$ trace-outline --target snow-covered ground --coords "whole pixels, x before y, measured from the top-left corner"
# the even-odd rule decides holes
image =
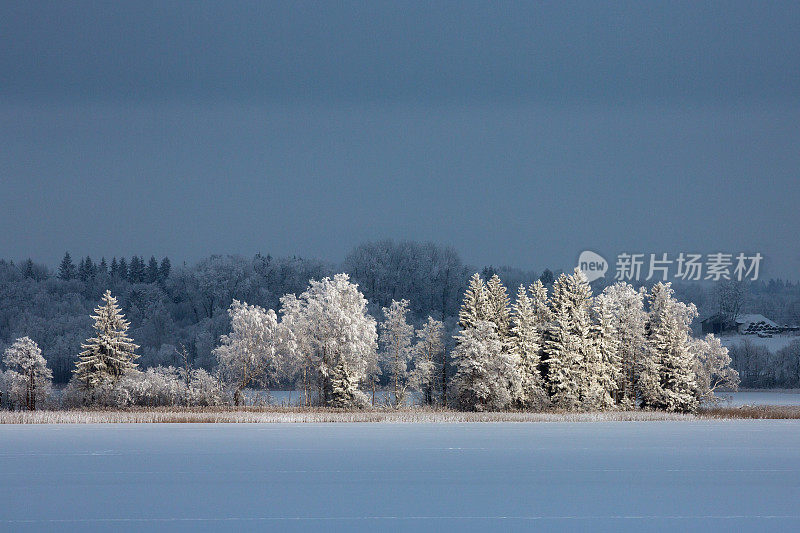
[[[800,336],[796,335],[777,335],[767,338],[758,337],[757,335],[723,335],[719,337],[722,345],[729,348],[735,345],[741,344],[744,340],[748,340],[755,345],[764,346],[771,352],[774,353],[790,344],[793,340],[800,340]]]
[[[0,426],[0,531],[100,530],[195,531],[220,530],[333,531],[341,530],[470,531],[503,530],[603,530],[607,531],[756,530],[792,531],[800,529],[798,502],[800,471],[800,421],[731,420],[695,422],[397,425],[392,424],[224,425],[44,425]]]

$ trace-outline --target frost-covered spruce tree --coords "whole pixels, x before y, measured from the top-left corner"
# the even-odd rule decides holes
[[[712,334],[707,334],[704,339],[693,339],[691,347],[694,357],[694,369],[696,385],[696,397],[701,404],[714,404],[721,400],[715,395],[715,391],[722,387],[731,390],[737,390],[740,381],[738,372],[730,367],[731,359],[727,348],[721,345],[720,339]]]
[[[367,302],[357,285],[350,282],[347,274],[338,274],[331,278],[324,278],[319,281],[311,280],[308,289],[298,297],[287,295],[282,298],[282,320],[292,332],[299,351],[305,354],[304,359],[316,379],[319,402],[324,405],[347,405],[357,407],[366,404],[366,398],[357,387],[365,378],[367,370],[376,356],[377,346],[376,321],[366,312]],[[340,386],[344,377],[356,392],[342,396],[344,389]]]
[[[381,357],[384,367],[388,369],[388,374],[393,386],[395,408],[401,406],[404,400],[406,389],[408,385],[408,364],[412,355],[412,341],[414,333],[414,327],[408,323],[406,317],[409,310],[409,301],[404,299],[399,301],[392,300],[390,306],[382,308],[384,320],[380,325],[379,343],[382,348]]]
[[[422,393],[422,402],[426,405],[433,405],[439,386],[439,365],[443,364],[444,346],[444,324],[440,321],[436,320],[429,316],[421,328],[416,331],[416,342],[413,347],[414,357],[414,369],[411,376],[411,381],[415,389]]]
[[[353,376],[348,369],[347,361],[341,360],[332,368],[330,375],[331,393],[327,406],[342,409],[357,407],[361,408],[366,406],[366,396],[359,390],[358,385]]]
[[[521,396],[519,402],[520,406],[527,409],[543,407],[547,402],[547,396],[539,368],[541,355],[541,326],[534,305],[524,286],[520,285],[514,306],[512,320],[513,324],[512,329],[512,350],[515,352],[519,367]]]
[[[641,396],[641,388],[640,378],[643,368],[648,364],[645,360],[645,327],[647,320],[647,314],[644,308],[644,290],[637,290],[627,283],[619,282],[611,286],[605,288],[602,294],[604,301],[604,305],[614,317],[614,328],[617,334],[618,350],[622,369],[617,384],[620,404],[625,408],[632,409],[637,406],[637,397]]]
[[[470,279],[465,293],[463,302],[459,312],[459,326],[463,329],[476,326],[479,321],[489,319],[487,312],[487,287],[479,273],[475,273]]]
[[[48,367],[40,349],[34,341],[27,336],[17,339],[4,353],[3,362],[8,370],[5,375],[10,391],[12,401],[18,405],[23,405],[29,410],[35,410],[37,405],[48,396],[52,383],[52,372]]]
[[[494,323],[501,339],[505,344],[510,338],[511,321],[510,310],[510,301],[506,289],[498,275],[494,274],[489,280],[486,285],[486,299],[485,303],[486,307],[486,319]]]
[[[95,315],[91,315],[95,322],[94,328],[97,336],[88,339],[82,346],[83,350],[80,354],[74,372],[74,377],[78,384],[90,391],[96,388],[112,385],[127,372],[135,369],[137,365],[134,361],[139,357],[135,352],[138,347],[127,334],[129,322],[125,320],[115,299],[107,289],[102,298],[102,304],[95,309]]]
[[[552,318],[552,313],[548,299],[547,289],[540,280],[537,280],[529,286],[530,299],[532,309],[535,319],[541,330],[551,322]]]
[[[690,323],[697,314],[694,304],[685,304],[674,299],[671,284],[658,282],[651,289],[649,298],[650,308],[647,327],[647,345],[649,360],[643,376],[643,400],[645,406],[669,411],[688,412],[696,410],[698,403],[695,393],[696,388],[693,357],[691,346]]]
[[[583,408],[599,408],[602,392],[598,379],[601,367],[600,360],[592,337],[592,320],[590,311],[592,303],[591,291],[586,276],[577,267],[571,276],[562,274],[554,284],[551,305],[553,320],[546,335],[545,348],[548,383],[553,404],[566,409]]]
[[[456,337],[457,345],[452,354],[454,365],[456,369],[452,384],[459,408],[472,411],[498,410],[508,408],[515,398],[509,387],[509,382],[518,381],[516,365],[511,355],[503,352],[502,343],[497,333],[495,324],[481,319],[476,324],[461,331]]]
[[[622,364],[619,352],[619,337],[615,326],[616,322],[612,307],[606,294],[599,294],[594,300],[595,325],[594,330],[595,347],[600,358],[600,369],[598,380],[602,392],[599,404],[600,408],[612,408],[619,402],[619,384],[622,378]]]
[[[288,331],[278,323],[277,314],[272,310],[266,310],[234,299],[228,311],[231,321],[231,333],[220,336],[221,345],[213,350],[218,362],[220,374],[225,382],[229,383],[234,388],[234,405],[241,405],[243,390],[253,382],[265,386],[276,381],[283,372],[286,365],[288,341]]]

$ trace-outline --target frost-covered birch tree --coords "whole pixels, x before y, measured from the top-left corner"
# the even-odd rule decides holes
[[[394,406],[399,407],[403,403],[408,382],[408,364],[412,355],[412,341],[414,333],[414,327],[408,323],[406,317],[409,310],[409,301],[404,299],[399,301],[392,300],[390,306],[382,308],[384,320],[380,325],[379,342],[382,348],[381,355],[381,360],[387,370],[388,376],[393,386]]]
[[[725,388],[733,391],[737,390],[740,381],[738,372],[731,367],[731,358],[728,353],[728,349],[721,344],[720,339],[712,334],[708,334],[702,339],[693,339],[691,347],[694,359],[694,368],[696,387],[696,394],[698,401],[702,404],[713,404],[720,400],[714,393],[720,388]]]
[[[308,289],[298,296],[288,295],[282,298],[282,321],[291,329],[300,352],[305,352],[303,356],[312,371],[317,385],[318,400],[322,405],[359,407],[368,401],[357,386],[365,379],[368,367],[377,350],[377,335],[376,322],[367,312],[367,302],[356,284],[351,283],[347,274],[338,274],[331,278],[324,278],[318,281],[311,280]]]
[[[414,369],[411,375],[411,382],[414,388],[422,393],[422,402],[426,405],[434,405],[439,377],[439,366],[444,363],[443,359],[444,353],[444,324],[440,321],[436,320],[429,316],[421,328],[416,331],[416,342],[413,347],[414,359]]]
[[[221,345],[214,349],[214,353],[217,358],[220,373],[224,380],[234,387],[234,405],[241,405],[243,390],[251,384],[256,383],[265,386],[277,380],[285,366],[284,359],[288,343],[287,332],[278,322],[276,313],[272,310],[266,310],[261,307],[234,300],[228,311],[231,321],[231,332],[220,338]]]
[[[9,347],[4,352],[3,362],[7,369],[5,376],[12,401],[18,405],[23,405],[29,410],[35,410],[37,405],[49,395],[52,383],[52,372],[48,367],[39,347],[30,337],[23,337],[18,339]]]

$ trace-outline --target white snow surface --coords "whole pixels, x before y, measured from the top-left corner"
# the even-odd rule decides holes
[[[488,531],[575,530],[610,531],[697,531],[800,530],[800,421],[728,420],[724,421],[515,424],[225,424],[9,425],[0,427],[0,531],[246,531],[255,530],[284,531]]]
[[[722,345],[729,348],[740,344],[746,340],[748,340],[754,344],[766,347],[770,352],[774,353],[787,346],[793,341],[800,340],[800,336],[794,335],[777,335],[767,338],[758,337],[757,335],[725,335],[719,337]]]

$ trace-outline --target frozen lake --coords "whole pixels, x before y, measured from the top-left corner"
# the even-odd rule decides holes
[[[800,390],[781,390],[777,391],[740,391],[733,393],[722,393],[719,395],[727,400],[722,405],[740,406],[745,405],[800,405]]]
[[[577,530],[800,530],[800,422],[737,420],[705,422],[482,424],[428,424],[142,425],[0,426],[0,531],[96,530],[200,531],[224,530],[328,531],[333,530]]]
[[[800,405],[800,389],[787,390],[780,389],[773,391],[740,391],[733,393],[719,393],[725,400],[722,405],[740,406],[745,405]],[[251,399],[259,395],[264,403],[269,403],[275,405],[299,405],[302,392],[296,391],[280,391],[271,391],[267,394],[263,392],[250,392]],[[379,392],[376,396],[376,405],[388,401],[388,392]],[[412,404],[419,398],[413,393],[409,393],[406,403]]]

